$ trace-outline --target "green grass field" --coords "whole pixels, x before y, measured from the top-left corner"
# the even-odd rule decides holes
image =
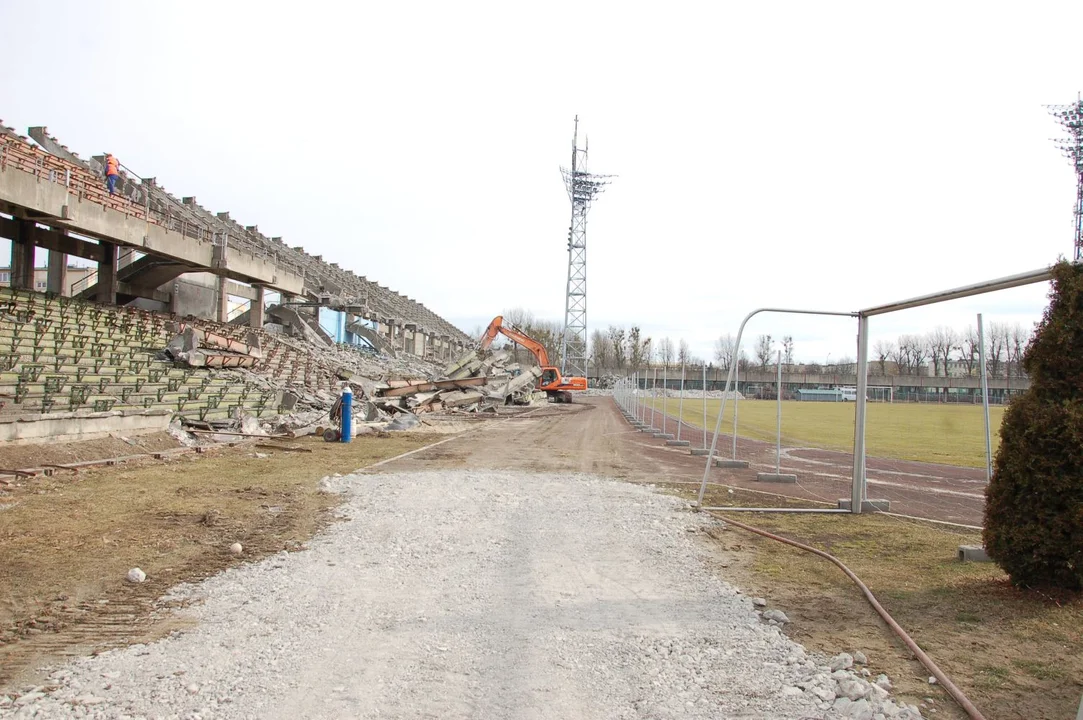
[[[969,467],[984,467],[985,455],[983,411],[981,405],[961,405],[868,403],[867,407],[866,452],[870,456],[922,461]],[[855,407],[853,403],[831,403],[784,401],[782,412],[782,439],[785,444],[852,452],[853,444]],[[743,400],[738,403],[738,436],[774,442],[776,427],[776,402],[767,400]],[[683,420],[699,428],[703,425],[703,402],[701,398],[684,399]],[[994,453],[999,442],[999,428],[1005,408],[995,406],[990,408]],[[707,399],[708,431],[713,432],[720,403],[718,399]],[[722,430],[726,435],[732,429],[733,403],[727,403]],[[678,398],[666,398],[667,414],[676,417],[678,409]],[[659,411],[663,403],[660,398],[655,401]]]

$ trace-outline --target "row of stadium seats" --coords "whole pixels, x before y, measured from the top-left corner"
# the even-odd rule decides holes
[[[281,392],[270,388],[264,378],[275,378],[274,386],[303,392],[336,391],[339,385],[334,368],[300,346],[258,330],[263,350],[260,373],[178,366],[161,352],[183,324],[192,324],[207,332],[229,332],[241,340],[246,329],[189,319],[180,324],[166,316],[131,308],[105,306],[74,299],[0,287],[0,415],[59,412],[163,409],[189,419],[207,420],[231,418],[239,408],[258,416],[280,412]]]

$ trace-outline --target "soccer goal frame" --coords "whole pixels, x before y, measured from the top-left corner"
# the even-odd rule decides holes
[[[850,509],[829,511],[860,514],[868,500],[865,460],[866,456],[865,444],[869,354],[869,321],[871,317],[1046,281],[1051,278],[1051,268],[1044,268],[1019,274],[986,281],[916,297],[910,299],[850,312],[820,311],[802,309],[760,308],[752,311],[742,320],[737,333],[734,351],[735,357],[739,356],[744,329],[749,320],[760,313],[776,313],[857,317],[857,381],[855,411],[855,428]],[[697,506],[702,509],[737,511],[750,508],[703,508],[703,502],[720,432],[727,396],[734,387],[734,374],[738,363],[731,363],[698,497]],[[796,509],[797,512],[808,512],[808,509]]]

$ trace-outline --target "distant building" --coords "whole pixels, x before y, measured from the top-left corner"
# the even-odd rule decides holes
[[[68,286],[63,294],[68,297],[72,296],[74,287],[76,292],[85,289],[89,284],[93,284],[92,280],[88,282],[86,278],[91,275],[96,275],[97,269],[93,267],[81,267],[68,264],[67,275]],[[46,292],[48,285],[48,272],[47,267],[35,267],[33,289],[38,292]],[[0,287],[11,287],[11,266],[0,267]]]

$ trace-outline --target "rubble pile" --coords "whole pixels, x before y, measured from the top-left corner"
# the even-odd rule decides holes
[[[497,405],[528,405],[535,400],[535,387],[542,370],[536,366],[523,368],[519,363],[508,362],[512,357],[506,350],[489,353],[470,351],[449,365],[441,378],[389,379],[376,385],[370,396],[377,410],[390,413],[407,412],[417,414],[440,411],[473,412],[492,410]]]
[[[303,338],[256,331],[244,333],[205,325],[179,324],[176,335],[162,352],[162,358],[183,366],[198,368],[216,381],[270,398],[266,405],[270,411],[255,418],[242,409],[225,420],[184,420],[184,426],[206,432],[233,431],[276,434],[294,437],[321,432],[339,421],[340,392],[332,388],[349,385],[353,393],[353,415],[358,423],[380,430],[407,429],[421,424],[417,416],[432,413],[457,414],[495,411],[497,406],[531,404],[539,395],[534,391],[542,369],[518,364],[508,351],[469,351],[445,368],[418,357],[401,354],[390,355],[349,345],[316,344]]]

